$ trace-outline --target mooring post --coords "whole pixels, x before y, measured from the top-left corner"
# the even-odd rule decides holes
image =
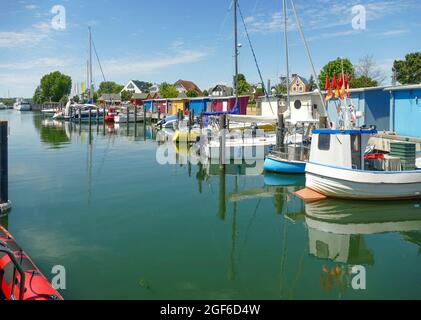
[[[11,203],[8,198],[8,121],[0,121],[0,215],[8,212],[11,207]]]
[[[157,121],[159,122],[161,117],[161,111],[159,106],[158,109],[158,117]]]
[[[137,106],[135,103],[134,108],[134,119],[135,127],[136,129],[137,121]]]
[[[126,123],[128,126],[129,122],[129,104],[126,109]]]
[[[143,106],[143,115],[144,113],[143,117],[144,115],[143,122],[144,120],[144,125],[146,125],[146,108],[147,107]]]
[[[81,108],[78,109],[79,117],[79,124],[81,124],[81,120],[82,116],[81,112]]]
[[[220,121],[220,140],[219,165],[221,170],[224,166],[225,162],[225,156],[226,148],[225,150],[226,144],[226,131],[225,133],[226,127],[226,116],[225,114],[221,114],[220,117],[219,121]]]
[[[104,104],[103,111],[103,121],[104,133],[105,131],[105,123],[106,109],[106,108]]]
[[[284,116],[281,112],[278,116],[277,141],[277,145],[278,149],[282,149],[284,144],[284,137],[285,129]]]

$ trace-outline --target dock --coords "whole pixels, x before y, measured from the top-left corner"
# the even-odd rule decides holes
[[[297,196],[297,197],[303,200],[304,202],[309,203],[315,202],[327,199],[327,196],[324,195],[318,192],[306,187],[306,188],[300,190],[293,193]]]

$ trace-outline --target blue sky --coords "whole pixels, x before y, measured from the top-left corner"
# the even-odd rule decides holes
[[[218,83],[230,84],[233,72],[233,22],[230,0],[185,0],[181,1],[165,0],[150,1],[142,0],[68,0],[20,1],[0,0],[0,96],[6,96],[9,89],[11,96],[31,97],[42,75],[57,70],[70,75],[75,83],[86,79],[86,63],[88,52],[88,25],[92,26],[94,41],[107,79],[123,84],[133,79],[155,82],[174,82],[179,79],[192,80],[204,89]],[[390,70],[394,59],[402,59],[406,53],[421,51],[421,0],[350,0],[341,2],[328,0],[295,0],[296,5],[318,71],[326,62],[339,56],[349,57],[355,65],[362,56],[371,54],[388,77],[384,84],[389,84]],[[280,75],[285,73],[282,33],[282,0],[239,0],[265,81],[277,82]],[[293,14],[289,11],[290,27],[290,70],[308,78],[311,73],[296,26]],[[258,82],[258,76],[241,21],[239,19],[239,40],[243,45],[240,51],[240,72],[244,73],[250,82]],[[352,6],[361,4],[365,7],[367,14],[366,30],[356,30],[352,29]],[[54,5],[62,5],[66,10],[66,30],[54,30],[51,25],[54,14],[50,12]],[[96,60],[94,60],[94,80],[97,85],[102,79]]]

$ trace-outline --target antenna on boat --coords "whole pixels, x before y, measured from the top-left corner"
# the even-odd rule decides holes
[[[92,27],[88,26],[89,34],[89,100],[91,100],[93,98],[92,87],[93,87],[92,82],[93,84],[92,77],[92,43],[91,28]],[[92,102],[88,102],[90,103]]]
[[[316,73],[314,65],[308,45],[302,29],[302,26],[295,7],[294,0],[291,0],[291,3],[292,7],[296,20],[300,35],[304,44],[305,49],[312,68],[312,70],[315,81],[319,94],[321,100],[322,106],[324,110],[323,110],[329,122],[329,114],[328,116],[325,100],[322,94],[319,82],[317,73]]]

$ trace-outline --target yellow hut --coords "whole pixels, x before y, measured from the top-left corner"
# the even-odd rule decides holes
[[[184,112],[188,106],[189,101],[187,97],[184,93],[181,93],[177,98],[171,99],[171,114],[175,115],[180,110],[182,110]]]

